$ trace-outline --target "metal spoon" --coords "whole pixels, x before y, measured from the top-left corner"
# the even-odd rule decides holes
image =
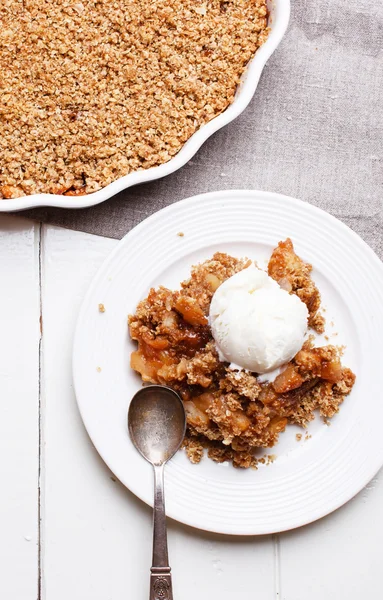
[[[164,495],[164,466],[173,456],[181,446],[186,431],[186,416],[182,400],[176,392],[164,386],[156,385],[151,385],[143,388],[135,394],[131,402],[128,413],[128,426],[131,439],[136,448],[146,460],[154,466],[154,496],[153,519],[153,552],[150,587],[150,600],[173,600],[172,588],[171,571],[168,560],[167,535]]]

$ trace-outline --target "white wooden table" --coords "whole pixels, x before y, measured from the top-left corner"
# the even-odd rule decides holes
[[[10,216],[0,216],[0,303],[1,325],[0,363],[0,465],[1,485],[0,508],[0,600],[147,600],[151,551],[151,511],[120,484],[104,464],[93,447],[82,424],[76,405],[71,376],[71,352],[73,331],[79,306],[92,276],[117,241],[37,224]],[[276,536],[232,538],[200,532],[169,521],[169,540],[175,600],[357,600],[382,598],[383,478],[382,472],[358,496],[337,512],[312,525]]]

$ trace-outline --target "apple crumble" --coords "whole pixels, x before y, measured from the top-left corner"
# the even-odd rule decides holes
[[[266,0],[135,0],[118,0],[4,0],[0,5],[0,198],[12,198],[43,192],[74,196],[94,192],[130,172],[155,166],[169,161],[196,130],[226,109],[232,102],[241,76],[250,60],[268,35]]]
[[[150,290],[148,297],[139,304],[135,314],[128,317],[131,339],[138,341],[138,349],[131,354],[131,367],[141,375],[143,382],[159,383],[170,386],[181,395],[186,410],[188,426],[184,446],[189,459],[194,463],[199,463],[206,448],[208,456],[217,462],[230,461],[236,466],[245,468],[257,465],[256,449],[273,447],[289,422],[304,427],[314,418],[316,409],[326,421],[337,413],[342,402],[352,389],[355,379],[353,372],[341,363],[342,349],[331,345],[316,348],[311,334],[294,357],[272,381],[261,381],[257,373],[231,368],[228,363],[220,361],[208,322],[209,307],[214,293],[223,282],[252,263],[246,259],[239,259],[217,252],[212,258],[193,267],[190,278],[182,283],[179,292],[162,287]],[[268,264],[268,274],[290,293],[298,295],[308,308],[310,328],[320,332],[324,330],[324,319],[320,312],[320,293],[311,277],[312,267],[296,255],[291,240],[287,239],[274,250]]]

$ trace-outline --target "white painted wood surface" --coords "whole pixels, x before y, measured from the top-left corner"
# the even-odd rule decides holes
[[[48,226],[41,227],[41,258],[39,262],[40,226],[7,215],[0,219],[0,264],[2,287],[0,298],[1,329],[0,364],[0,429],[2,492],[0,499],[0,555],[1,559],[0,598],[13,600],[147,600],[151,546],[151,511],[115,480],[89,441],[77,411],[71,377],[71,352],[73,331],[79,305],[90,281],[100,264],[117,242]],[[363,597],[378,598],[382,596],[380,570],[383,529],[383,477],[381,473],[367,488],[346,506],[315,524],[275,537],[230,538],[196,531],[173,522],[169,523],[170,556],[173,569],[175,600],[206,600],[213,596],[223,600],[359,600]],[[40,294],[43,326],[40,378],[39,383]],[[40,515],[41,519],[40,538],[38,529],[39,467],[41,471]],[[41,451],[39,447],[39,422],[41,430]]]
[[[27,221],[6,217],[0,217],[0,325],[1,338],[0,349],[0,478],[1,482],[0,501],[0,599],[28,600],[37,597],[38,591],[38,480],[39,458],[39,348],[40,334],[39,319],[40,315],[39,296],[39,226]]]

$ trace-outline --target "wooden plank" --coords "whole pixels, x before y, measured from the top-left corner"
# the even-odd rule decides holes
[[[0,599],[35,600],[38,593],[38,481],[39,459],[39,348],[40,334],[39,319],[40,315],[39,296],[39,226],[29,221],[9,216],[0,216],[0,275],[1,285],[0,304],[1,326],[0,363],[0,476],[2,483],[0,507],[0,562],[2,566],[0,581]]]
[[[363,598],[381,598],[381,565],[382,561],[381,542],[383,535],[383,514],[382,510],[383,488],[383,470],[377,477],[359,494],[341,509],[313,524],[280,536],[281,580],[282,600],[322,600],[326,598],[340,600],[359,600]]]
[[[117,242],[85,234],[47,227],[43,235],[43,313],[44,321],[43,374],[42,378],[44,410],[43,428],[44,446],[44,482],[42,511],[43,521],[43,599],[48,600],[127,600],[147,600],[151,554],[151,510],[139,501],[114,479],[90,443],[77,410],[71,380],[71,354],[74,325],[81,300],[97,268]],[[216,595],[222,600],[231,600],[235,597],[274,600],[274,573],[273,546],[271,538],[228,538],[203,533],[169,522],[170,557],[173,566],[175,599],[190,600]]]
[[[275,600],[275,573],[274,546],[272,536],[223,536],[195,530],[173,522],[169,526],[169,538],[174,584],[174,594],[176,599],[188,600],[216,598],[220,600]]]

